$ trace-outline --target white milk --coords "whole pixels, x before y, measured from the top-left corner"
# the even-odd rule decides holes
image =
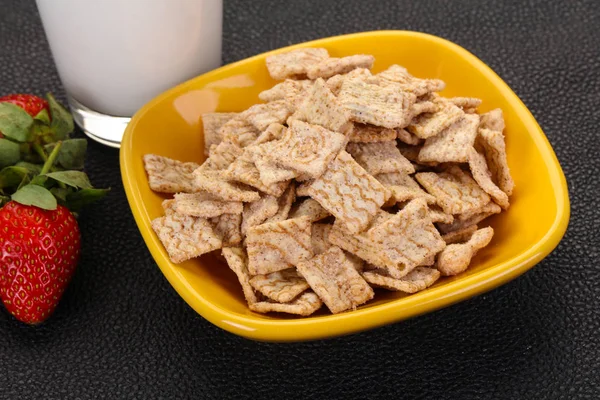
[[[69,95],[88,108],[101,113],[117,116],[131,116],[146,102],[169,87],[219,66],[221,61],[222,0],[37,0],[37,4],[60,77]]]

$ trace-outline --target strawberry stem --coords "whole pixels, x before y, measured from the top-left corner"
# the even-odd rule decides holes
[[[39,175],[43,175],[49,172],[53,166],[59,153],[62,146],[62,141],[58,141],[50,154],[45,161],[45,162]]]
[[[39,143],[33,143],[32,146],[36,153],[41,157],[44,162],[47,161],[48,157],[43,148]]]

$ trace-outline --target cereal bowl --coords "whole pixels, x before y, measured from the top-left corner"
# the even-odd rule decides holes
[[[392,323],[446,306],[492,289],[515,278],[539,262],[555,248],[566,230],[570,212],[566,181],[552,148],[530,112],[510,88],[483,62],[458,45],[432,35],[403,31],[378,31],[333,37],[300,44],[259,55],[228,65],[195,78],[162,94],[143,107],[132,119],[122,141],[120,158],[123,183],[135,220],[152,255],[166,278],[187,303],[210,322],[230,332],[252,339],[268,341],[301,341],[343,335]],[[404,65],[415,77],[440,78],[447,83],[442,95],[478,97],[484,101],[478,109],[483,112],[500,107],[504,113],[508,162],[516,185],[508,211],[486,220],[496,233],[490,245],[479,252],[466,272],[450,278],[443,278],[428,289],[412,295],[378,290],[374,299],[352,311],[332,315],[324,308],[312,316],[304,318],[273,314],[258,314],[249,310],[236,277],[217,254],[212,253],[180,264],[173,264],[151,227],[151,221],[163,213],[161,203],[165,197],[152,191],[148,184],[142,159],[144,154],[153,153],[179,160],[202,162],[204,151],[200,118],[203,113],[241,111],[258,102],[258,93],[274,85],[265,66],[266,56],[300,47],[325,47],[333,57],[362,53],[375,55],[374,73],[394,64]]]

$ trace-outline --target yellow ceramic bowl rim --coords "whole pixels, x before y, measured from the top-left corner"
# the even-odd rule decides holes
[[[555,166],[549,170],[550,181],[556,194],[557,212],[556,217],[546,235],[533,246],[519,256],[439,287],[433,287],[422,293],[417,302],[410,296],[404,298],[400,310],[396,301],[321,318],[275,319],[258,319],[234,313],[216,306],[178,276],[177,267],[165,257],[162,247],[155,238],[148,216],[142,212],[144,201],[135,181],[132,169],[133,162],[141,162],[141,160],[132,160],[128,150],[131,146],[132,134],[139,120],[156,105],[175,93],[184,92],[198,76],[163,93],[148,103],[136,113],[127,127],[122,142],[120,154],[121,173],[127,197],[137,224],[150,251],[168,281],[188,304],[210,322],[230,332],[253,339],[271,341],[288,341],[309,340],[348,334],[384,325],[447,306],[469,297],[485,292],[517,277],[539,262],[555,248],[563,236],[568,225],[570,210],[566,180],[550,144],[533,116],[519,98],[495,72],[470,52],[456,44],[436,36],[412,31],[373,31],[332,37],[298,44],[257,55],[220,68],[202,75],[207,80],[219,73],[256,59],[302,47],[324,47],[340,38],[376,37],[381,34],[413,37],[432,41],[450,49],[471,63],[508,99],[521,105],[515,110],[526,126],[539,150],[546,166]]]

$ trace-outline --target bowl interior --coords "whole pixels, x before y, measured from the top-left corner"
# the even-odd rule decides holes
[[[510,210],[487,220],[496,232],[492,243],[477,255],[468,271],[456,277],[442,279],[426,291],[409,296],[387,291],[378,291],[375,299],[354,312],[345,314],[344,318],[360,318],[361,313],[370,313],[386,304],[386,311],[397,310],[394,317],[382,317],[372,324],[381,324],[390,319],[402,319],[402,308],[422,305],[418,313],[443,305],[430,303],[433,296],[485,284],[479,291],[491,288],[509,279],[508,275],[491,284],[495,278],[521,267],[520,273],[546,255],[556,244],[564,231],[568,217],[568,199],[566,195],[564,177],[546,138],[529,112],[512,91],[485,65],[465,50],[449,42],[432,36],[410,32],[376,32],[335,37],[301,45],[326,47],[333,57],[364,53],[376,56],[373,72],[378,72],[394,64],[404,65],[414,76],[443,79],[447,85],[441,95],[478,97],[484,100],[478,111],[483,112],[499,107],[503,110],[506,123],[505,131],[509,165],[515,182]],[[260,321],[304,323],[308,320],[278,314],[263,315],[249,311],[235,276],[215,253],[177,265],[171,264],[150,227],[150,221],[162,214],[161,202],[165,197],[150,191],[141,158],[145,153],[154,153],[184,161],[203,162],[203,143],[200,117],[203,113],[240,111],[258,102],[258,93],[277,83],[269,77],[264,64],[265,55],[259,55],[198,77],[163,94],[143,108],[134,118],[127,131],[121,150],[123,177],[130,202],[140,229],[157,262],[169,280],[191,305],[199,311],[208,309],[224,318],[249,323]],[[309,320],[340,318],[323,310]],[[463,298],[476,292],[466,290]],[[196,308],[195,301],[204,304]]]

